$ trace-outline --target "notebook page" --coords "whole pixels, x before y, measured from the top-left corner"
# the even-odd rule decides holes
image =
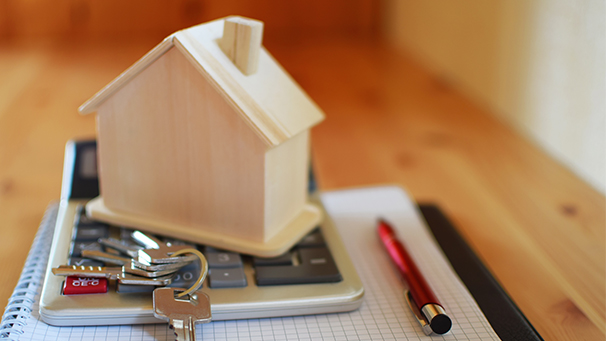
[[[390,223],[441,302],[454,323],[450,332],[441,336],[435,335],[431,338],[449,340],[499,340],[499,339],[473,298],[451,267],[429,230],[416,206],[401,188],[392,186],[345,190],[326,193],[322,197],[322,201],[338,229],[366,290],[365,303],[360,310],[365,320],[370,319],[374,321],[369,324],[380,329],[386,340],[423,340],[428,339],[423,333],[404,299],[403,293],[404,287],[395,268],[377,235],[376,228],[377,219],[381,217]]]
[[[197,326],[197,339],[202,340],[348,340],[499,340],[496,335],[471,296],[455,274],[424,224],[416,208],[399,187],[374,187],[370,188],[336,191],[323,194],[321,198],[338,229],[365,287],[364,304],[355,312],[319,315],[231,321],[219,321]],[[425,336],[403,299],[403,286],[376,234],[376,220],[379,216],[388,220],[393,226],[424,274],[453,321],[453,329],[445,335]],[[167,328],[167,324],[75,327],[58,327],[50,326],[39,320],[38,310],[39,286],[32,312],[20,333],[12,333],[9,339],[38,341],[47,340],[101,341],[120,340],[174,340],[172,331]]]

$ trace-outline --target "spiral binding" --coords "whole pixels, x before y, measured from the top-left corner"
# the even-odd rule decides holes
[[[23,334],[23,329],[27,324],[32,312],[32,309],[40,292],[49,256],[51,242],[57,217],[58,207],[58,203],[52,203],[48,207],[45,213],[26,260],[19,280],[13,292],[5,309],[0,326],[0,339],[13,340],[18,340],[19,335]]]

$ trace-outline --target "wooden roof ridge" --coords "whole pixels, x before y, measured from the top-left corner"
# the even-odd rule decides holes
[[[251,129],[270,147],[276,146],[322,121],[324,117],[323,112],[307,95],[273,57],[262,46],[259,58],[259,64],[257,72],[251,75],[244,75],[223,52],[218,44],[223,32],[223,19],[191,27],[171,34],[78,108],[81,114],[93,113],[108,99],[132,79],[172,48],[177,48],[238,113]]]

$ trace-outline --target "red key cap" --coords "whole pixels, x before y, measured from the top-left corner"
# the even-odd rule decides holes
[[[64,282],[63,293],[64,295],[87,294],[102,293],[106,293],[108,289],[108,282],[107,278],[89,278],[73,276],[68,276]]]

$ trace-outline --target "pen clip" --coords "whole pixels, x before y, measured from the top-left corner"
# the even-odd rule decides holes
[[[421,326],[423,331],[427,335],[431,335],[433,332],[429,323],[425,317],[421,312],[415,302],[409,290],[405,290],[404,295],[407,303],[413,314]]]

